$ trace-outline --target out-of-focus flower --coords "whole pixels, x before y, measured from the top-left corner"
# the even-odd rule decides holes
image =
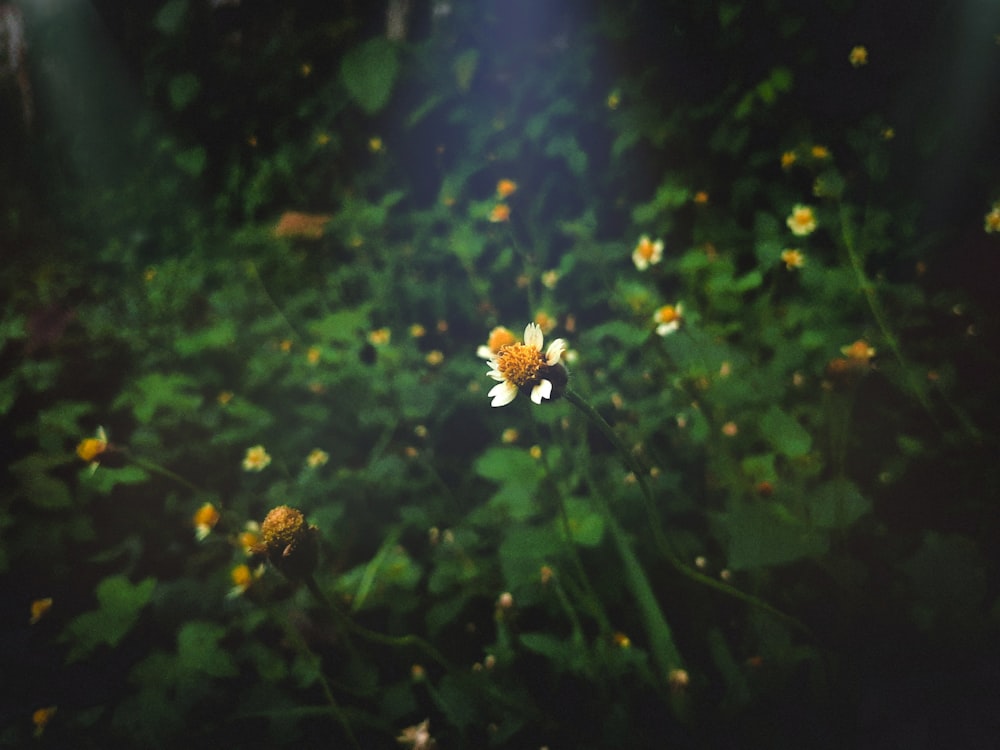
[[[554,270],[548,270],[542,273],[541,277],[541,281],[544,286],[549,289],[554,289],[559,279],[559,272],[553,269]]]
[[[724,435],[728,437],[735,437],[738,433],[739,429],[737,424],[733,421],[729,421],[722,426],[721,430]]]
[[[542,456],[542,450],[541,446],[537,445],[533,445],[529,450],[529,454],[532,458],[536,460],[540,460]]]
[[[488,392],[493,407],[503,406],[513,401],[519,391],[529,392],[532,401],[540,405],[543,400],[559,396],[569,377],[560,360],[567,344],[561,339],[555,339],[542,355],[543,335],[541,328],[535,323],[528,323],[524,333],[524,343],[513,343],[502,346],[490,361],[488,375],[499,382]]]
[[[612,110],[616,110],[620,106],[621,100],[621,95],[618,90],[614,90],[607,96],[606,103],[607,107]]]
[[[48,612],[52,606],[54,600],[50,597],[33,600],[30,606],[30,615],[29,624],[33,625],[38,623]]]
[[[307,455],[306,462],[309,468],[317,468],[326,464],[329,460],[329,454],[319,448],[315,448]]]
[[[787,269],[789,270],[803,267],[805,263],[805,257],[803,253],[797,249],[786,249],[781,252],[781,261],[785,263]]]
[[[653,316],[653,320],[657,324],[656,333],[660,336],[666,336],[677,331],[683,321],[683,304],[679,302],[674,305],[665,305],[656,310]]]
[[[321,358],[321,348],[314,346],[307,349],[307,360],[309,364],[314,366],[318,364]]]
[[[422,324],[416,323],[411,325],[409,330],[411,337],[416,338],[423,338],[426,334],[426,329]]]
[[[269,512],[261,525],[261,544],[259,549],[275,567],[291,580],[303,580],[311,576],[318,562],[319,547],[317,527],[308,525],[302,512],[289,506],[278,506]]]
[[[281,238],[298,238],[315,240],[322,238],[327,224],[333,217],[326,214],[312,214],[294,211],[286,211],[280,218],[273,231],[275,236]]]
[[[851,344],[842,346],[841,353],[852,360],[868,362],[876,355],[876,349],[872,347],[863,339],[859,339]]]
[[[245,457],[242,463],[244,471],[251,471],[260,472],[270,464],[271,460],[270,456],[262,445],[257,445],[247,449]]]
[[[284,353],[288,353],[291,351],[293,344],[292,340],[288,339],[283,339],[278,345],[280,350]]]
[[[510,217],[510,208],[507,204],[499,203],[493,207],[489,215],[489,222],[496,223],[508,222]]]
[[[895,133],[894,128],[890,127],[886,127],[882,129],[880,134],[883,140],[891,140],[895,137]]]
[[[368,341],[374,346],[380,346],[388,344],[391,339],[391,329],[384,327],[371,331],[368,335]]]
[[[40,708],[34,711],[32,715],[32,722],[34,726],[34,735],[36,738],[41,737],[46,727],[57,711],[57,706],[47,706],[49,707]]]
[[[810,152],[813,159],[820,160],[827,160],[830,156],[830,150],[826,146],[817,144],[812,146]]]
[[[500,179],[497,184],[496,189],[496,194],[501,200],[505,199],[514,193],[517,189],[517,184],[513,180],[507,179]]]
[[[786,221],[788,228],[797,236],[805,236],[814,232],[817,227],[817,221],[813,209],[809,206],[800,204],[796,204]]]
[[[516,336],[507,328],[503,326],[497,326],[492,329],[489,335],[487,343],[478,347],[476,355],[483,359],[490,360],[505,346],[516,343]]]
[[[231,569],[230,575],[233,585],[227,594],[227,598],[235,598],[241,596],[246,593],[255,581],[263,575],[263,566],[259,565],[253,570],[246,564],[238,564]]]
[[[612,639],[616,647],[623,649],[627,649],[631,647],[631,640],[625,633],[618,631],[613,634]]]
[[[782,153],[781,160],[781,167],[786,170],[795,164],[797,160],[797,154],[793,151],[787,151]]]
[[[549,584],[553,578],[555,574],[554,570],[548,565],[542,565],[539,570],[539,578],[542,585],[544,586]]]
[[[668,674],[668,683],[673,692],[678,692],[682,691],[688,686],[690,679],[688,672],[684,669],[676,668],[670,670]]]
[[[76,447],[76,453],[80,459],[90,464],[91,472],[95,471],[100,462],[100,458],[107,450],[109,445],[106,433],[103,427],[98,427],[95,436],[96,437],[83,439]]]
[[[646,270],[649,266],[657,264],[662,260],[663,250],[663,244],[662,240],[652,241],[648,235],[642,235],[632,253],[632,259],[635,266],[638,270],[642,271]]]
[[[439,350],[432,350],[425,355],[425,360],[427,364],[433,367],[439,366],[443,362],[445,357],[443,352]]]
[[[1000,203],[995,203],[990,210],[984,217],[984,230],[988,233],[1000,232]]]
[[[543,310],[536,313],[534,320],[535,324],[539,327],[544,335],[547,335],[556,327],[557,323],[556,319]]]
[[[150,283],[155,279],[157,274],[157,270],[155,266],[150,266],[145,269],[143,274],[143,278],[145,282]]]
[[[260,527],[257,522],[251,520],[246,523],[243,531],[237,536],[237,542],[247,556],[253,553],[260,543]]]
[[[695,204],[704,205],[709,202],[709,196],[708,192],[704,191],[697,191],[693,197],[693,201]]]
[[[377,153],[381,152],[384,148],[384,144],[381,138],[377,136],[372,136],[368,142],[368,146],[369,150],[373,153]]]
[[[331,139],[329,134],[325,132],[321,132],[316,135],[315,140],[316,144],[320,146],[324,146],[328,144]]]
[[[398,743],[407,746],[413,750],[433,750],[436,746],[436,742],[432,737],[429,730],[429,719],[426,719],[420,723],[403,729],[400,735],[396,738]]]
[[[507,444],[512,444],[517,442],[519,438],[519,431],[514,428],[507,428],[502,432],[501,439],[502,443]]]
[[[235,394],[231,391],[226,390],[220,392],[217,397],[217,401],[220,405],[225,406],[231,402]]]
[[[849,61],[852,66],[856,68],[866,65],[868,62],[868,50],[863,46],[859,45],[852,48],[849,54]]]
[[[857,382],[859,378],[867,374],[871,368],[871,359],[876,355],[876,350],[863,339],[859,339],[851,344],[842,346],[840,351],[845,357],[837,357],[828,362],[825,371],[827,377],[832,385],[851,386]]]
[[[210,502],[206,502],[195,512],[192,518],[192,525],[194,526],[196,538],[200,541],[204,540],[211,532],[217,524],[220,519],[220,514],[214,505]]]
[[[300,73],[303,77],[307,77],[312,74],[313,68],[311,63],[307,62],[303,62],[300,67]]]

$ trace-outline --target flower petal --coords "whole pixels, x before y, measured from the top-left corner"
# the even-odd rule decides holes
[[[550,399],[553,386],[550,380],[544,379],[543,378],[539,383],[532,388],[531,399],[535,404],[541,404],[542,399]]]
[[[546,353],[546,362],[549,366],[553,366],[559,363],[562,355],[566,349],[566,342],[560,338],[550,343]]]
[[[543,343],[543,334],[539,325],[535,323],[530,323],[525,327],[524,338],[524,344],[541,351]]]
[[[503,381],[494,386],[488,393],[488,396],[492,398],[491,406],[498,407],[506,405],[513,401],[518,392],[518,387],[508,381]]]

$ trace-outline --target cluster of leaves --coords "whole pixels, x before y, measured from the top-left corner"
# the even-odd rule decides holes
[[[994,366],[995,311],[960,274],[981,256],[982,214],[998,189],[995,155],[971,163],[964,183],[980,202],[927,221],[911,165],[946,128],[946,119],[902,123],[883,95],[922,76],[905,43],[873,49],[871,65],[852,68],[848,51],[879,24],[845,2],[811,12],[788,3],[628,3],[577,13],[532,2],[414,5],[407,42],[386,31],[383,9],[171,0],[124,17],[106,13],[142,93],[105,173],[94,175],[86,132],[69,139],[55,98],[31,147],[48,180],[49,209],[67,217],[56,227],[16,190],[0,238],[25,250],[3,270],[0,401],[9,470],[0,511],[0,568],[16,624],[4,653],[25,677],[5,703],[4,745],[25,742],[35,708],[59,706],[39,736],[148,747],[244,743],[382,746],[426,717],[440,746],[602,746],[852,744],[858,731],[903,737],[926,705],[879,697],[928,670],[952,690],[937,710],[971,715],[996,657],[995,470],[997,407],[979,380]],[[518,332],[531,319],[570,342],[571,385],[613,426],[627,463],[593,421],[564,401],[489,408],[485,362],[474,355],[496,324]],[[231,593],[233,569],[254,563],[241,540],[275,505],[298,507],[320,531],[322,553],[313,588],[266,570]],[[668,676],[658,670],[653,633],[625,580],[647,579],[682,658]],[[37,15],[37,48],[58,58],[80,23]],[[73,450],[103,425],[122,466],[98,456],[95,472]],[[664,259],[640,271],[629,258],[641,233],[665,240]],[[785,221],[797,203],[813,207],[817,230],[796,236]],[[657,336],[656,311],[682,302],[678,331]],[[220,511],[204,541],[195,538],[193,517],[206,502]],[[241,465],[252,446],[264,446],[271,462],[249,471]],[[52,608],[28,626],[29,602],[51,596]],[[68,71],[57,65],[38,78],[66,88]],[[793,247],[806,259],[800,268],[781,259]],[[918,12],[911,36],[931,31]]]

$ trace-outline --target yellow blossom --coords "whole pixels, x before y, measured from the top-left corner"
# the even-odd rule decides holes
[[[257,445],[250,448],[248,448],[242,464],[244,471],[261,471],[269,465],[271,458],[262,445]]]
[[[321,356],[321,351],[319,347],[312,346],[308,349],[307,354],[307,360],[310,365],[316,365],[319,363]]]
[[[803,267],[805,263],[805,257],[802,252],[797,249],[786,249],[781,252],[781,259],[789,270]]]
[[[315,140],[317,145],[323,146],[327,145],[330,141],[330,134],[323,132],[317,134]]]
[[[220,392],[217,397],[217,401],[220,405],[224,406],[230,403],[234,396],[234,392],[225,390]]]
[[[326,224],[331,220],[332,216],[325,214],[311,214],[294,211],[286,211],[280,218],[273,231],[275,236],[281,238],[299,238],[315,240],[323,236]]]
[[[425,360],[429,366],[439,366],[444,360],[444,354],[439,350],[432,350],[425,355]]]
[[[247,564],[238,564],[231,569],[230,576],[233,586],[227,594],[227,598],[234,598],[243,595],[263,573],[263,566],[259,566],[253,571]]]
[[[821,145],[812,145],[810,152],[812,157],[817,160],[827,160],[830,156],[830,152],[827,146]]]
[[[646,270],[649,266],[657,264],[662,260],[663,250],[663,242],[660,240],[652,241],[648,235],[642,235],[633,251],[632,256],[633,263],[638,270],[642,271]]]
[[[535,316],[534,322],[541,329],[542,333],[548,335],[556,326],[557,320],[544,311],[539,311]]]
[[[786,170],[796,163],[797,159],[797,154],[793,151],[787,151],[782,154],[781,159],[781,167]]]
[[[616,110],[620,106],[621,100],[621,96],[619,91],[615,90],[610,93],[607,97],[606,102],[607,107],[612,110]]]
[[[724,424],[721,429],[723,434],[729,437],[735,437],[738,433],[738,426],[734,421],[729,421]]]
[[[313,69],[311,64],[307,62],[303,62],[300,67],[300,73],[303,77],[307,77],[311,74]]]
[[[260,529],[259,524],[255,521],[249,521],[244,525],[244,530],[238,535],[237,540],[238,544],[242,549],[246,555],[251,555],[260,543]]]
[[[34,725],[34,736],[37,738],[41,736],[47,725],[51,720],[57,710],[57,706],[47,706],[49,707],[40,708],[34,711],[32,715],[32,721]]]
[[[370,138],[368,142],[368,146],[369,150],[373,153],[377,153],[383,151],[384,145],[382,140],[379,136],[375,136]]]
[[[809,206],[800,204],[796,204],[786,221],[787,225],[794,235],[801,236],[805,236],[811,234],[817,227],[817,221],[815,217],[814,210]]]
[[[422,324],[416,323],[411,325],[409,330],[411,337],[416,338],[420,338],[426,335],[426,329]]]
[[[289,339],[283,339],[279,344],[279,349],[284,353],[289,353],[294,343]]]
[[[858,45],[852,48],[849,54],[849,61],[852,66],[856,68],[868,64],[868,52],[865,46]]]
[[[885,140],[892,140],[895,136],[895,130],[891,127],[884,127],[881,132],[881,137]]]
[[[541,446],[537,445],[533,445],[529,450],[529,454],[533,459],[537,460],[541,459],[542,455],[542,450]]]
[[[385,327],[371,331],[368,335],[368,340],[372,345],[377,346],[385,345],[389,343],[391,339],[391,332],[389,328]]]
[[[615,632],[612,637],[614,643],[618,648],[627,649],[631,647],[631,640],[625,633],[619,632]]]
[[[505,199],[514,193],[517,189],[517,184],[513,180],[507,179],[502,179],[497,182],[496,191],[497,195],[501,200]]]
[[[396,739],[399,744],[404,745],[413,750],[432,750],[437,746],[429,731],[429,720],[426,719],[420,723],[406,728],[402,732]]]
[[[83,439],[77,446],[76,451],[77,455],[84,461],[92,464],[95,468],[100,455],[106,451],[108,447],[107,437],[103,427],[98,427],[96,437]]]
[[[707,204],[709,200],[709,196],[708,192],[704,191],[697,191],[693,197],[693,203],[701,205]]]
[[[876,355],[876,349],[872,347],[862,338],[850,344],[841,347],[841,353],[851,360],[868,363],[867,362]]]
[[[683,321],[683,304],[679,302],[674,305],[665,305],[661,307],[655,312],[653,317],[654,321],[657,325],[656,332],[661,337],[671,334],[677,331]]]
[[[544,286],[549,289],[554,289],[559,279],[559,273],[555,270],[549,270],[542,273],[541,277],[541,281]]]
[[[506,428],[501,435],[501,441],[506,444],[512,444],[517,442],[519,438],[519,433],[517,429],[513,428]]]
[[[495,223],[508,222],[510,217],[510,207],[505,204],[501,203],[494,206],[489,215],[489,221]]]
[[[195,512],[192,518],[192,524],[195,529],[195,536],[200,541],[204,540],[209,535],[220,519],[220,515],[218,511],[212,503],[206,502]]]
[[[33,600],[30,607],[30,614],[29,624],[33,625],[38,623],[48,612],[52,606],[54,600],[50,597]]]
[[[329,454],[319,448],[315,448],[307,455],[306,462],[309,468],[317,468],[326,464],[329,460]]]
[[[153,266],[149,266],[144,270],[143,277],[145,282],[152,282],[155,278],[157,274],[157,269]]]
[[[1000,232],[1000,203],[996,203],[984,217],[984,230],[988,233]]]

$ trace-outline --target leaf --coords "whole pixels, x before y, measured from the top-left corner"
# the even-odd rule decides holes
[[[228,677],[237,675],[239,671],[230,654],[219,646],[219,642],[226,633],[224,626],[216,623],[197,621],[185,623],[178,635],[178,654],[180,663],[184,669],[207,674],[214,677]]]
[[[346,54],[341,65],[341,78],[353,99],[370,115],[375,114],[384,108],[389,100],[399,67],[396,48],[386,39],[379,37],[370,40],[353,49]]]
[[[776,406],[772,406],[761,420],[761,431],[766,440],[774,447],[776,451],[790,458],[797,458],[806,455],[811,447],[811,436],[796,420]]]
[[[39,453],[33,453],[9,465],[8,470],[18,478],[19,484],[18,494],[37,507],[48,509],[66,508],[72,505],[72,498],[66,483],[46,473],[51,469],[66,464],[68,457],[59,455],[50,455]]]
[[[200,146],[190,148],[180,151],[174,155],[174,162],[179,169],[191,177],[199,177],[204,170],[207,159],[206,150]]]
[[[733,570],[748,570],[788,563],[806,557],[822,555],[826,550],[829,542],[825,533],[808,527],[777,511],[773,506],[755,503],[742,505],[734,511],[717,518],[729,540],[728,549],[728,566]]]
[[[469,90],[474,76],[478,66],[479,56],[479,52],[475,48],[471,48],[460,53],[453,64],[453,68],[457,85],[460,91],[465,92]]]
[[[488,450],[475,461],[474,468],[479,475],[502,484],[490,501],[490,505],[501,509],[515,520],[525,520],[535,515],[539,509],[535,500],[536,491],[543,474],[543,468],[523,449],[495,447]]]
[[[190,73],[184,73],[171,78],[168,85],[168,91],[171,104],[175,111],[179,111],[185,109],[197,96],[201,88],[200,82],[194,74]]]
[[[601,543],[605,529],[603,517],[593,510],[590,502],[577,498],[566,498],[565,506],[569,529],[572,540],[576,543],[586,547],[596,547]],[[564,528],[561,519],[555,519],[556,531],[562,535]]]
[[[99,605],[98,609],[82,613],[69,622],[60,639],[72,644],[66,660],[69,664],[86,656],[99,646],[104,645],[115,647],[133,628],[142,610],[149,601],[156,584],[156,580],[150,577],[134,585],[123,575],[114,575],[104,579],[98,586],[96,592]]]
[[[192,377],[178,373],[163,373],[155,372],[144,376],[135,382],[121,395],[115,401],[115,407],[131,406],[136,419],[143,424],[149,424],[158,412],[165,412],[177,415],[195,413],[202,405],[202,397],[189,391],[196,388],[196,383]]]
[[[853,483],[845,479],[835,479],[818,488],[808,499],[810,511],[810,519],[818,527],[830,529],[839,529],[846,528],[871,511],[872,505],[871,501],[862,495]]]
[[[216,324],[189,334],[176,337],[173,343],[176,352],[182,356],[190,356],[208,350],[225,348],[233,344],[236,339],[237,330],[235,320],[225,317]]]

